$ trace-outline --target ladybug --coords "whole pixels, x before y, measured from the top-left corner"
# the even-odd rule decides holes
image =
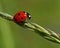
[[[20,23],[25,23],[27,19],[31,19],[31,16],[28,12],[22,11],[18,12],[14,15],[13,19],[15,21],[13,22]]]

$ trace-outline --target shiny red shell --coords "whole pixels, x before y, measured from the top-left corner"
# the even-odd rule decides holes
[[[21,12],[16,13],[13,19],[16,23],[21,23],[25,22],[27,18],[28,18],[26,13],[23,11],[19,11]]]

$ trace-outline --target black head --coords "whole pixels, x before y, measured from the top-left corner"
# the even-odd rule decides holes
[[[31,15],[27,12],[25,12],[27,15],[28,19],[31,19]]]

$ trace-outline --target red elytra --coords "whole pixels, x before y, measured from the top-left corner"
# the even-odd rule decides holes
[[[23,11],[19,11],[21,12],[16,13],[13,19],[16,23],[21,23],[26,22],[24,21],[28,18],[26,13]]]

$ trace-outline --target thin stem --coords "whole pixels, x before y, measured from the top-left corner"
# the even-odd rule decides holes
[[[0,13],[0,17],[1,17],[7,20],[12,21],[13,21],[13,17],[9,14],[1,12]]]
[[[20,24],[17,24],[21,26],[21,27],[25,27],[29,29],[34,31],[34,32],[38,34],[44,38],[52,42],[60,44],[60,39],[59,35],[58,35],[54,32],[55,31],[47,30],[39,25],[35,23],[27,22],[22,25]],[[7,20],[12,21],[13,21],[13,16],[10,15],[6,13],[0,12],[0,17],[1,17]]]

